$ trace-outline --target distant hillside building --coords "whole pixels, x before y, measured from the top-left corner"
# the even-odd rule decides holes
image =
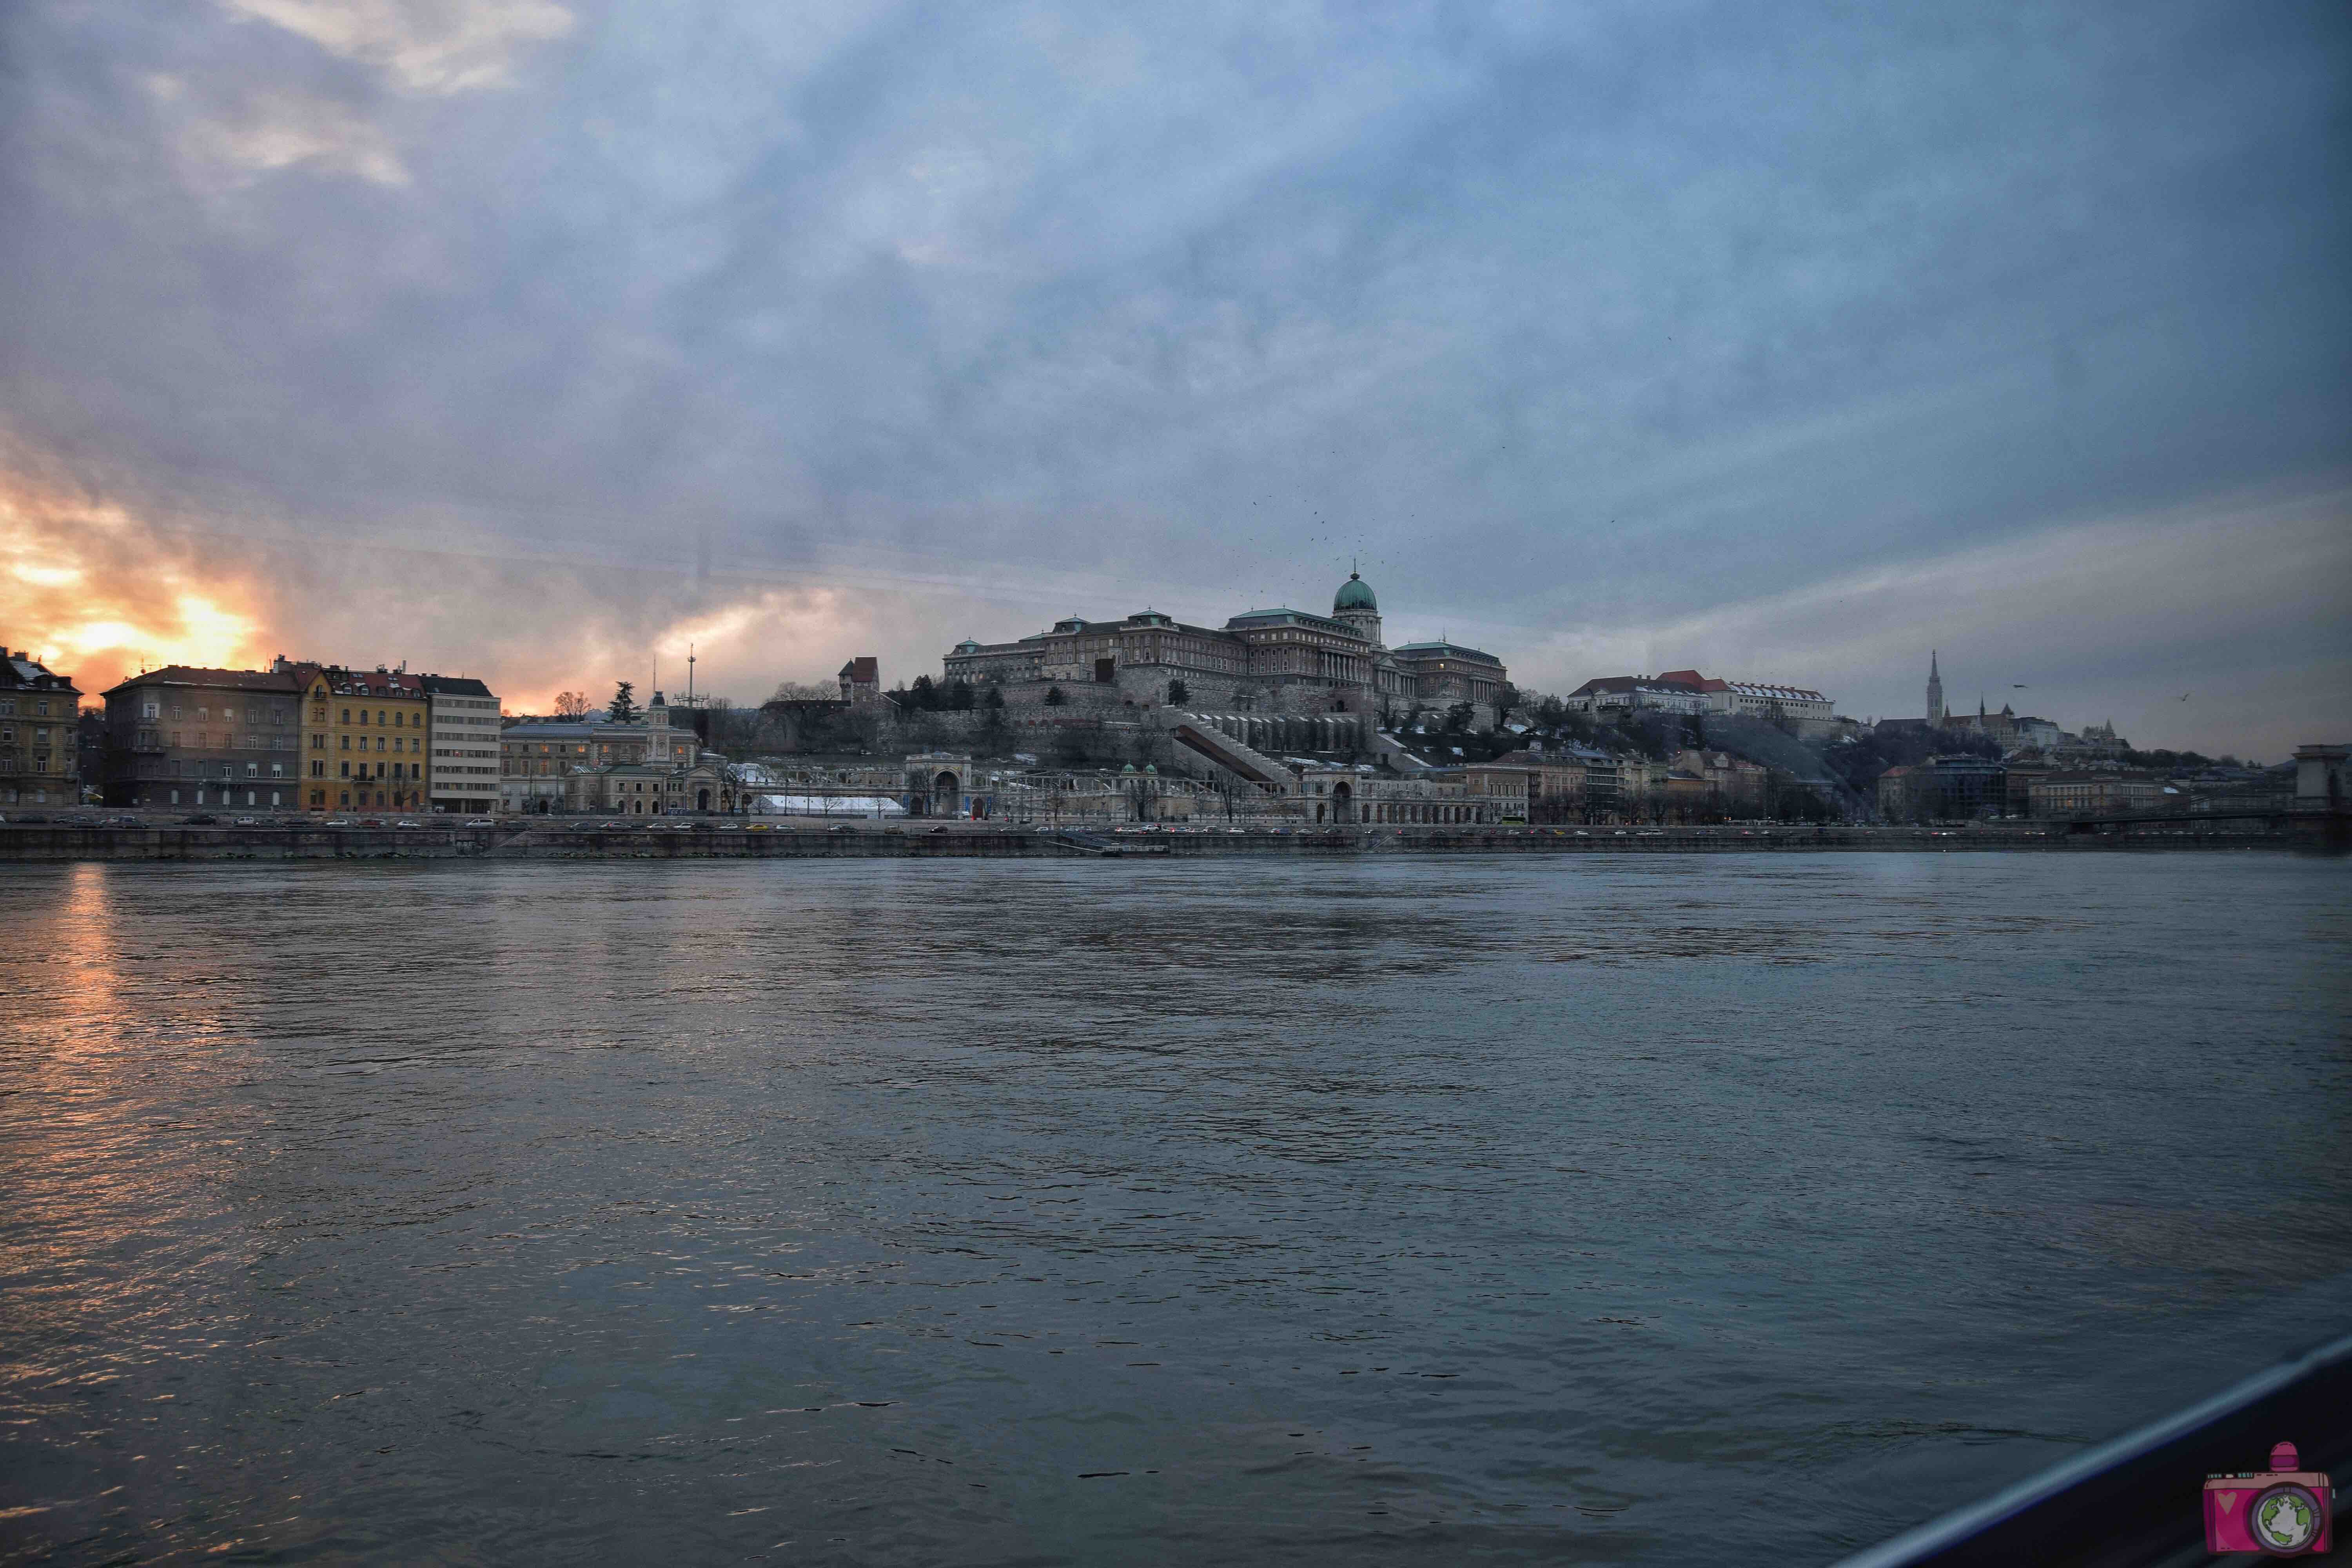
[[[968,638],[943,656],[945,679],[1017,686],[1108,686],[1139,706],[1167,706],[1210,712],[1320,712],[1381,716],[1415,706],[1441,709],[1467,702],[1478,724],[1493,724],[1508,676],[1504,663],[1491,653],[1444,640],[1385,647],[1376,595],[1360,575],[1353,574],[1338,590],[1328,616],[1286,607],[1248,611],[1214,628],[1188,624],[1150,608],[1110,622],[1070,616],[1031,637],[992,645]]]
[[[1649,710],[1691,715],[1720,715],[1788,723],[1797,735],[1811,739],[1825,736],[1833,727],[1833,701],[1817,690],[1772,682],[1726,679],[1704,676],[1696,669],[1678,669],[1654,676],[1619,676],[1590,679],[1562,701],[1569,710],[1593,715],[1617,710]]]
[[[879,702],[882,695],[877,657],[874,656],[859,656],[851,659],[844,665],[838,674],[842,700],[854,706],[869,705]]]

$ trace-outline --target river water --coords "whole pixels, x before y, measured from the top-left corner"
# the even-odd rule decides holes
[[[1953,856],[12,867],[0,881],[0,1562],[1379,1563],[1829,1561],[2352,1326],[2352,867],[2276,855]]]

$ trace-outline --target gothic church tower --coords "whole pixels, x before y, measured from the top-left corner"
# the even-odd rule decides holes
[[[1946,716],[1941,681],[1935,650],[1931,650],[1931,668],[1926,689],[1926,722],[1929,728],[1943,728]]]

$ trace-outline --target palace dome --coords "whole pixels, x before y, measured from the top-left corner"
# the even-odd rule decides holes
[[[1333,611],[1335,615],[1349,610],[1378,611],[1376,597],[1370,584],[1363,582],[1358,574],[1351,572],[1349,579],[1340,586],[1334,599]]]

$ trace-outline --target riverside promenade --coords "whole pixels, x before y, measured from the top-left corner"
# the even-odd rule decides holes
[[[2094,853],[2175,849],[2342,847],[2341,818],[2255,824],[2175,817],[2084,826],[2062,822],[1984,823],[1946,827],[1774,825],[1653,827],[1561,826],[1060,826],[912,819],[885,824],[797,819],[654,818],[623,825],[539,816],[474,827],[425,817],[411,827],[268,822],[250,826],[55,821],[0,824],[0,862],[419,859],[572,859],[1086,858],[1404,854],[1765,854],[1786,851]]]

